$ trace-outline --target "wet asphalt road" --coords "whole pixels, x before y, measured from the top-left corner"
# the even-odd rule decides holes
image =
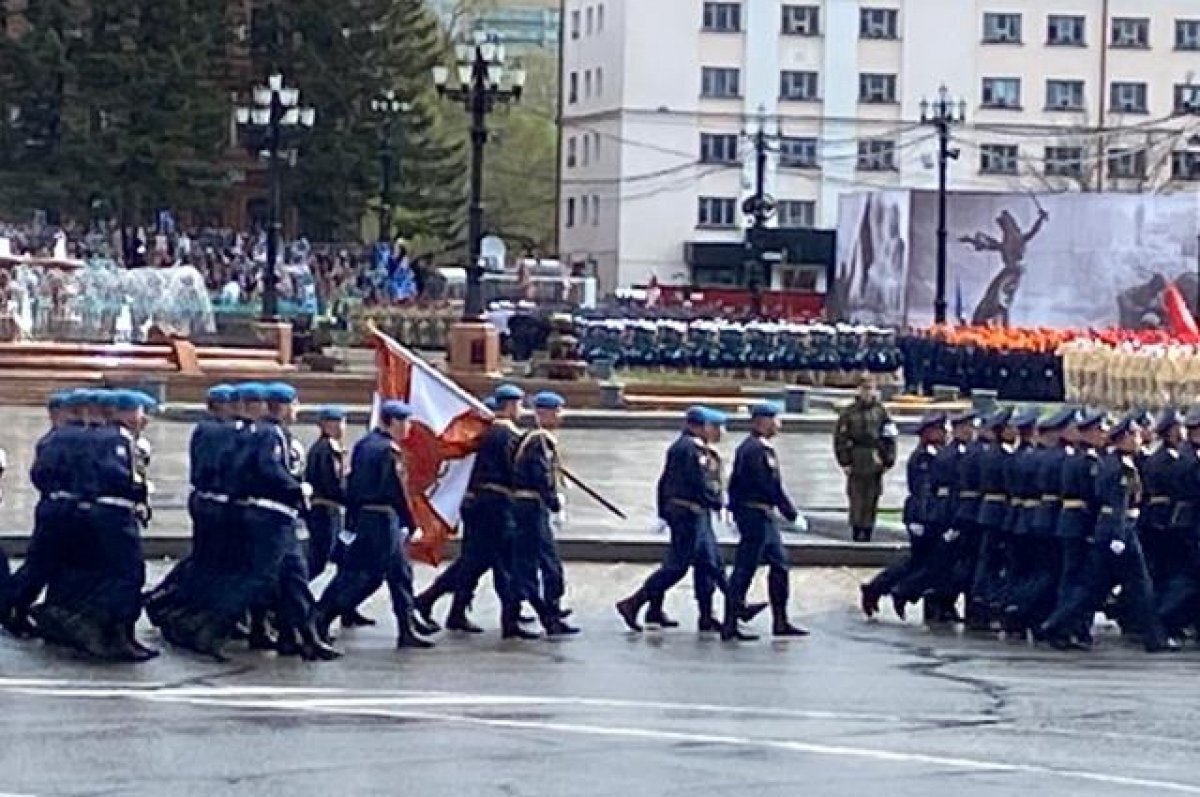
[[[495,635],[447,639],[432,653],[398,654],[390,649],[390,627],[353,632],[344,661],[311,666],[262,654],[238,654],[231,664],[217,666],[173,653],[140,668],[91,666],[28,644],[0,638],[0,793],[36,795],[262,795],[266,796],[416,794],[438,797],[481,795],[704,797],[711,795],[885,795],[895,797],[1200,794],[1200,740],[1195,732],[1200,651],[1151,659],[1104,633],[1100,651],[1070,655],[1018,645],[930,632],[892,619],[868,625],[852,609],[859,572],[810,570],[793,574],[802,621],[817,633],[809,641],[729,647],[686,630],[635,637],[624,632],[608,604],[645,575],[641,567],[589,565],[569,568],[572,596],[586,635],[569,643],[504,643]],[[668,608],[691,624],[690,590],[680,587]],[[488,594],[480,598],[477,618],[494,627],[494,604]],[[386,602],[377,595],[368,612],[383,618]]]
[[[675,435],[666,431],[567,430],[560,433],[567,465],[624,510],[631,520],[623,524],[577,491],[568,493],[569,531],[597,536],[647,534],[654,524],[654,488],[666,449]],[[36,440],[45,430],[44,413],[34,408],[0,408],[0,444],[8,453],[9,467],[3,481],[4,500],[0,505],[0,533],[14,533],[30,529],[37,496],[27,481]],[[782,469],[790,492],[803,508],[828,510],[847,507],[843,479],[833,457],[830,436],[814,434],[785,434],[778,441]],[[191,425],[155,420],[147,431],[154,450],[150,475],[157,491],[154,497],[155,517],[150,534],[187,533],[189,526],[185,509],[187,485],[187,446]],[[899,508],[903,498],[903,467],[889,472],[882,507]],[[741,435],[731,433],[721,445],[728,467]],[[314,428],[302,425],[295,429],[306,445],[316,437]],[[904,457],[912,446],[911,437],[901,440]],[[353,440],[362,434],[362,428],[350,430]]]

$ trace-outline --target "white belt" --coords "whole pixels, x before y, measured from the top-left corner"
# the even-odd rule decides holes
[[[63,491],[54,491],[49,494],[49,499],[54,500],[79,500],[80,496],[71,492]]]
[[[257,498],[249,498],[244,501],[248,505],[284,514],[293,519],[299,518],[299,510],[280,502],[269,499]]]
[[[229,496],[225,495],[202,491],[194,491],[195,495],[199,498],[217,503],[228,504],[231,500]]]
[[[137,503],[131,500],[124,498],[105,496],[94,499],[95,504],[118,507],[133,510],[137,508]]]

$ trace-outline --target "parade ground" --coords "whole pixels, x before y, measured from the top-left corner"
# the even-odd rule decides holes
[[[1077,654],[929,631],[892,619],[868,624],[853,607],[861,571],[808,569],[793,573],[796,619],[815,632],[810,639],[787,643],[759,642],[733,647],[695,635],[689,586],[679,586],[667,608],[686,622],[681,630],[637,636],[625,632],[610,603],[646,575],[641,566],[568,565],[570,600],[585,634],[568,642],[504,643],[495,632],[495,603],[489,592],[480,595],[475,614],[490,630],[480,637],[442,636],[437,650],[397,654],[385,595],[377,595],[366,610],[383,624],[343,636],[344,660],[311,665],[238,651],[227,665],[171,652],[144,666],[95,666],[30,643],[0,637],[0,795],[265,796],[417,794],[439,797],[528,794],[645,797],[728,795],[886,795],[890,797],[985,797],[1023,793],[1066,795],[1200,794],[1194,682],[1200,659],[1194,649],[1175,657],[1148,657],[1103,631],[1097,652]]]

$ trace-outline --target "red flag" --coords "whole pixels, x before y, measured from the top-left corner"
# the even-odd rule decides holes
[[[1189,340],[1195,340],[1198,332],[1195,318],[1189,309],[1177,285],[1172,282],[1167,285],[1163,295],[1163,302],[1167,328],[1172,336]]]
[[[385,400],[398,399],[407,402],[413,410],[410,432],[401,445],[405,488],[413,518],[422,534],[409,543],[410,558],[435,566],[442,560],[446,541],[455,533],[476,450],[493,417],[484,405],[414,353],[377,329],[372,329],[371,343],[376,349],[377,383],[374,399],[373,425],[380,404]]]

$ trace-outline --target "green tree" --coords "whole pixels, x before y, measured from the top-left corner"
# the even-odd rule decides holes
[[[317,125],[302,144],[300,158],[290,178],[289,195],[299,209],[303,228],[308,235],[329,240],[355,237],[366,210],[377,205],[381,181],[379,152],[381,123],[370,111],[370,100],[389,88],[411,105],[394,126],[394,139],[400,164],[394,190],[399,235],[437,235],[444,238],[457,235],[462,222],[459,194],[463,178],[463,146],[445,133],[441,107],[430,80],[430,70],[444,55],[444,43],[438,21],[420,0],[363,0],[335,4],[322,0],[295,0],[271,8],[273,31],[253,57],[259,74],[280,68],[289,83],[300,88],[303,102],[317,108]]]

